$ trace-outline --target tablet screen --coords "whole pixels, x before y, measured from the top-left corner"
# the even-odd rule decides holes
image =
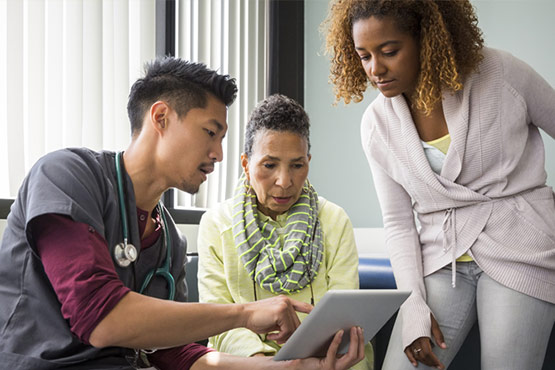
[[[325,357],[328,347],[337,331],[343,329],[345,333],[342,340],[338,353],[347,353],[350,339],[349,331],[352,326],[361,326],[364,330],[365,342],[370,341],[384,324],[392,317],[399,307],[410,295],[409,291],[379,289],[375,290],[364,289],[362,290],[336,290],[328,291],[316,305],[312,311],[306,318],[274,357],[275,361],[312,357]]]

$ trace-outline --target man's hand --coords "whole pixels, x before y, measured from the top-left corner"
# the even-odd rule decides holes
[[[285,342],[300,324],[300,321],[296,312],[309,313],[313,308],[310,304],[294,300],[282,295],[279,296],[244,304],[244,309],[246,313],[246,319],[243,326],[259,334],[269,333],[266,339],[273,340],[280,344]]]

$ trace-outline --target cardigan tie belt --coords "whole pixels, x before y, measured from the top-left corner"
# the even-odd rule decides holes
[[[545,199],[546,192],[551,193],[552,192],[551,188],[539,188],[531,189],[504,197],[496,198],[489,198],[489,200],[472,202],[466,205],[448,208],[444,212],[444,218],[442,223],[443,239],[442,245],[444,253],[451,250],[452,254],[451,266],[452,270],[452,287],[456,288],[456,270],[457,246],[456,210],[482,204],[495,203],[519,196],[525,196],[526,199],[531,200],[540,200]]]
[[[449,208],[445,211],[444,218],[442,224],[442,228],[444,236],[443,239],[443,251],[447,252],[450,248],[452,252],[452,259],[451,263],[452,273],[452,287],[455,288],[456,286],[456,247],[457,243],[456,222],[456,208]]]

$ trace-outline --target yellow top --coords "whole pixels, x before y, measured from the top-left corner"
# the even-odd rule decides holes
[[[449,133],[444,136],[437,139],[431,140],[433,141],[429,141],[426,143],[440,150],[443,154],[447,154],[447,152],[451,142],[450,134]]]
[[[259,287],[255,287],[237,252],[232,231],[233,215],[233,199],[228,199],[216,207],[207,211],[202,217],[198,231],[198,241],[197,245],[199,258],[198,279],[199,301],[207,303],[242,303],[254,301],[254,289],[256,289],[258,300],[275,296],[276,295]],[[344,210],[335,204],[319,196],[319,219],[324,237],[324,256],[317,275],[312,281],[312,287],[308,286],[299,291],[288,294],[291,298],[310,303],[311,287],[316,304],[328,290],[339,289],[359,289],[358,257],[352,224]],[[209,338],[209,346],[221,352],[247,357],[259,353],[274,355],[282,347],[275,342],[267,339],[265,335],[259,335],[245,328],[238,328]],[[275,221],[258,211],[258,216],[263,220],[268,220],[276,229],[281,238],[286,226],[288,213],[278,215]],[[373,348],[369,342],[365,348],[366,359],[355,365],[352,370],[373,370]],[[303,320],[306,314],[299,314],[299,319]]]
[[[430,141],[426,143],[436,148],[446,155],[451,142],[450,134],[446,134],[446,135],[437,139]],[[469,262],[473,260],[472,257],[465,253],[456,260],[458,262]]]

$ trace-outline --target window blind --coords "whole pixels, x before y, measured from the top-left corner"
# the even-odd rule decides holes
[[[37,159],[48,152],[65,147],[82,146],[97,150],[124,150],[130,142],[130,132],[126,109],[128,92],[133,82],[142,75],[144,63],[156,56],[156,0],[0,0],[0,150],[0,198],[14,197],[25,175]],[[236,78],[239,89],[238,97],[227,113],[229,129],[224,142],[224,161],[218,165],[196,196],[178,192],[172,207],[209,207],[231,195],[242,170],[240,166],[244,128],[249,113],[260,99],[265,98],[267,69],[267,0],[177,0],[176,5],[176,56],[193,61],[205,63],[208,67]]]
[[[266,95],[268,34],[267,27],[267,0],[180,0],[177,4],[177,20],[176,55],[185,59],[203,63],[220,73],[227,74],[236,79],[239,91],[237,98],[228,111],[228,131],[223,145],[224,159],[209,176],[196,195],[192,195],[176,190],[175,207],[194,207],[207,208],[231,196],[241,173],[240,157],[243,147],[244,128],[251,110]]]
[[[0,0],[0,174],[0,198],[14,197],[25,175],[38,158],[48,152],[65,147],[85,146],[92,149],[123,150],[130,142],[130,130],[126,111],[127,97],[131,85],[142,74],[144,63],[155,57],[155,0]]]

